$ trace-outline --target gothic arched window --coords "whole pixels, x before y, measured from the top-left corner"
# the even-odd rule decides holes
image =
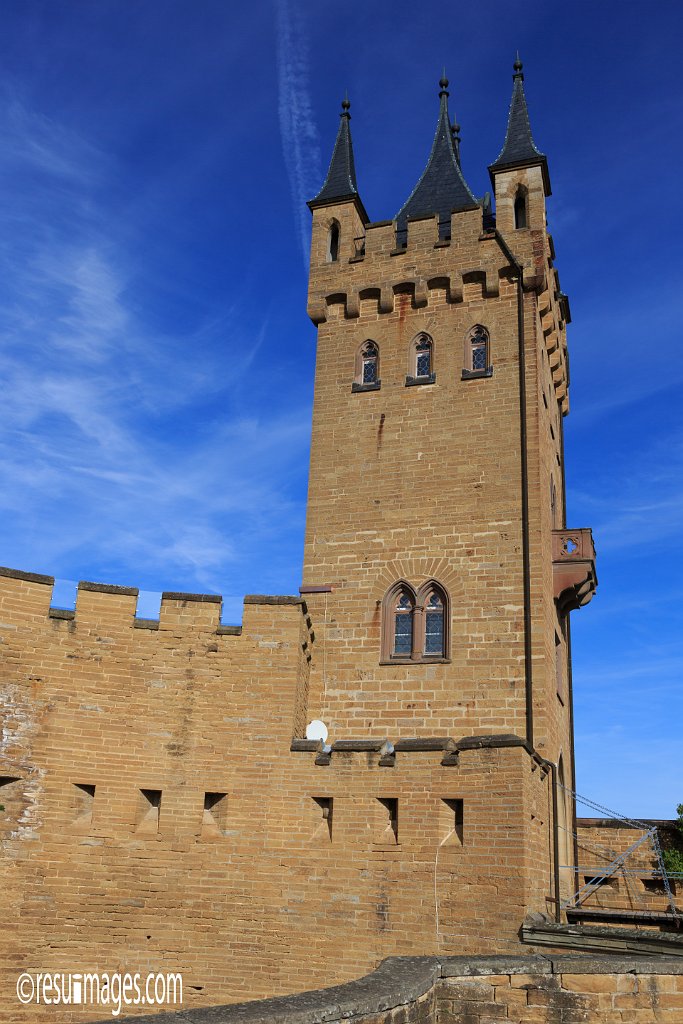
[[[444,651],[444,605],[438,593],[434,592],[430,596],[425,606],[425,640],[424,651],[425,655],[443,655]]]
[[[393,614],[394,621],[392,653],[392,657],[411,657],[413,650],[413,631],[414,601],[407,590],[401,590],[396,596],[394,603]]]
[[[425,659],[436,658],[446,658],[448,654],[448,598],[444,589],[436,581],[430,580],[420,588],[417,595],[417,610],[419,626],[419,643],[422,655]]]
[[[381,384],[379,372],[379,346],[373,340],[366,340],[359,348],[356,353],[355,376],[352,391],[356,392],[361,391],[378,390]]]
[[[416,357],[415,375],[417,378],[424,377],[428,377],[432,372],[432,345],[431,340],[426,335],[422,335],[418,340],[415,347]]]
[[[423,662],[437,660],[448,659],[449,603],[446,591],[436,581],[428,581],[416,593],[408,583],[399,580],[384,596],[383,611],[381,661],[387,663],[400,661]]]
[[[361,379],[361,384],[374,384],[378,382],[379,375],[378,371],[379,351],[377,346],[374,342],[370,341],[364,345],[361,355],[362,366]]]
[[[463,379],[468,379],[473,377],[492,376],[492,371],[490,352],[490,337],[486,328],[478,324],[473,327],[468,333],[465,340]]]
[[[414,384],[435,383],[433,343],[431,337],[424,333],[420,333],[411,341],[409,371],[405,384]]]

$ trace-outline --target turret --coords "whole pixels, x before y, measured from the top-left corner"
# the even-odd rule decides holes
[[[506,134],[502,150],[496,160],[488,168],[495,194],[497,227],[504,233],[526,229],[539,230],[545,228],[545,198],[551,194],[550,181],[546,156],[538,149],[533,139],[524,90],[522,64],[518,54],[513,67],[513,89]]]
[[[311,268],[352,258],[365,233],[365,227],[369,219],[358,192],[350,127],[350,103],[346,96],[343,102],[339,128],[326,179],[320,192],[307,204],[313,213],[311,256]]]
[[[441,240],[451,239],[451,213],[477,209],[480,204],[465,181],[460,164],[459,124],[450,125],[448,109],[448,81],[444,75],[440,81],[440,108],[434,140],[426,167],[411,194],[396,215],[397,233],[397,246],[406,245],[408,220],[438,214],[439,236]]]

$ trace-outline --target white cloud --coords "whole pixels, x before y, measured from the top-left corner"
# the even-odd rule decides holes
[[[111,238],[104,229],[112,214],[103,204],[116,169],[108,157],[57,124],[46,121],[15,102],[4,127],[7,145],[0,153],[0,174],[16,184],[14,209],[3,214],[12,224],[0,224],[0,240],[18,231],[19,247],[0,241],[0,272],[4,273],[9,309],[0,357],[4,396],[0,411],[0,503],[5,521],[3,563],[53,574],[97,575],[106,581],[139,584],[136,574],[163,581],[167,589],[221,589],[230,566],[244,565],[275,548],[275,535],[300,528],[302,508],[289,495],[291,478],[300,473],[309,428],[307,412],[291,411],[283,401],[259,412],[259,374],[252,371],[270,329],[268,310],[252,313],[248,298],[226,299],[223,308],[211,308],[204,319],[174,331],[168,320],[148,314],[144,278],[131,279],[141,260],[121,239],[136,239],[135,224]],[[243,403],[242,391],[248,378],[251,402]],[[21,185],[28,175],[38,188]],[[127,579],[111,578],[112,567]]]
[[[298,10],[290,5],[289,0],[277,0],[277,30],[278,48],[277,53],[279,96],[279,118],[283,150],[305,266],[307,271],[310,239],[310,218],[305,204],[320,190],[320,151],[318,133],[314,117],[308,81],[309,74],[308,47],[304,20]]]

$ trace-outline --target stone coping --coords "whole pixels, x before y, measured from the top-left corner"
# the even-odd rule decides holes
[[[632,816],[627,819],[615,818],[601,818],[577,817],[577,827],[582,828],[608,828],[639,829],[642,825],[652,827],[671,827],[677,823],[675,819],[660,819],[640,818],[636,816]]]
[[[386,959],[370,974],[346,984],[281,997],[152,1015],[117,1018],[121,1024],[261,1024],[331,1024],[386,1012],[413,1002],[425,994],[442,978],[518,975],[542,976],[563,974],[590,975],[600,974],[683,975],[682,959],[656,956],[551,955],[535,954],[527,956],[516,955],[432,957],[394,957]],[[95,1024],[106,1024],[104,1018]]]
[[[138,597],[140,588],[109,584],[105,584],[88,581],[79,581],[77,590],[84,591],[127,596]]]
[[[53,586],[55,582],[55,578],[51,576],[17,570],[6,567],[0,567],[0,576],[17,579],[19,580]]]

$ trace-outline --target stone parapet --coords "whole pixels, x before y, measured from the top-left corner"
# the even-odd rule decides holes
[[[123,1024],[161,1021],[165,1024],[338,1024],[350,1020],[357,1024],[465,1024],[483,1024],[502,1019],[515,1024],[547,1024],[589,1020],[594,1024],[621,1024],[625,1021],[679,1023],[683,1006],[683,961],[655,957],[531,956],[451,957],[401,957],[385,959],[373,973],[347,984],[279,998],[163,1014],[118,1018]]]

